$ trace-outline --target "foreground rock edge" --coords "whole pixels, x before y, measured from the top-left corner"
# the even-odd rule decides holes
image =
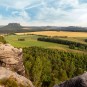
[[[58,85],[58,84],[52,87],[87,87],[87,72],[84,73],[84,74],[77,76],[69,80],[65,81]]]
[[[5,78],[9,79],[11,77],[16,78],[14,79],[18,82],[17,83],[21,84],[20,83],[26,87],[34,87],[34,86],[31,81],[26,78],[25,77],[20,75],[15,72],[9,70],[3,67],[0,67],[0,80],[4,79]]]

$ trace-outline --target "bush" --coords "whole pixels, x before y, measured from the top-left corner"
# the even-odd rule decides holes
[[[6,41],[3,36],[0,36],[0,42],[6,44]]]
[[[23,38],[19,38],[18,41],[25,41],[25,39]]]
[[[75,45],[74,44],[70,44],[72,45],[69,45],[70,50],[71,49],[75,49]]]
[[[18,83],[14,77],[10,77],[8,78],[4,78],[0,80],[0,85],[4,85],[6,87],[27,87],[25,86],[20,83]],[[31,86],[26,86],[29,87]]]
[[[9,79],[5,78],[1,80],[0,79],[0,84],[5,86],[6,87],[18,87],[18,85],[16,81],[14,80],[16,79],[11,78],[7,78]]]
[[[85,39],[85,42],[87,42],[87,39]]]

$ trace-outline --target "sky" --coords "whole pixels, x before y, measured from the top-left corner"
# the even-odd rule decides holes
[[[9,23],[20,23],[22,25],[29,26],[27,25],[32,26],[87,26],[87,0],[0,0],[0,25],[5,25]]]

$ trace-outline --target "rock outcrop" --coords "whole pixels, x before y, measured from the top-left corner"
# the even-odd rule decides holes
[[[21,75],[25,76],[25,71],[23,63],[22,54],[23,56],[22,49],[19,49],[15,48],[9,44],[1,44],[0,47],[0,66],[3,67],[7,68],[8,69],[16,72]]]
[[[33,86],[32,82],[23,76],[25,76],[25,69],[23,64],[23,58],[22,58],[23,53],[22,53],[22,49],[15,48],[9,44],[0,44],[0,87],[35,87]],[[17,82],[17,86],[13,86],[14,85],[13,83],[15,83],[16,84],[15,82]],[[12,83],[11,81],[12,79],[10,80],[10,78],[13,78],[14,80]],[[10,85],[10,83],[11,83],[12,86],[7,86],[7,85]],[[7,81],[10,81],[10,83],[8,83]],[[5,81],[3,79],[5,79]],[[4,81],[4,84],[3,81]],[[20,86],[21,83],[21,86]],[[7,84],[6,83],[7,83]],[[12,84],[13,84],[13,85]]]
[[[23,76],[19,75],[15,72],[14,72],[2,67],[0,67],[0,80],[5,79],[14,78],[16,82],[20,85],[20,84],[24,87],[34,87],[31,81],[26,78]],[[8,87],[6,86],[2,85],[4,86],[1,85],[0,87]],[[20,87],[22,86],[17,86]],[[14,86],[13,85],[13,87],[14,87]]]
[[[53,86],[56,87],[87,87],[87,72],[85,73],[84,74],[73,78],[58,85]]]

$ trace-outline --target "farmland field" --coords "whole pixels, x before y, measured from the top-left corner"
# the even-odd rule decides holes
[[[87,33],[85,32],[71,32],[59,31],[41,31],[37,32],[31,32],[21,33],[17,33],[18,35],[27,34],[33,34],[40,35],[53,36],[61,36],[74,37],[87,37]]]
[[[47,47],[45,48],[49,47],[48,48],[52,47],[56,48],[56,47],[60,48],[64,48],[65,47],[66,49],[67,46],[54,43],[47,42],[37,41],[37,38],[41,36],[33,35],[9,35],[5,37],[6,41],[16,47],[25,47],[34,46]],[[18,41],[19,38],[24,38],[26,40],[24,41]]]
[[[74,49],[69,49],[69,46],[66,45],[58,44],[57,43],[52,43],[52,42],[43,42],[43,41],[38,41],[37,38],[39,38],[39,37],[43,37],[43,36],[39,36],[39,35],[27,35],[27,34],[20,34],[20,35],[7,35],[7,36],[5,36],[5,38],[7,42],[14,46],[14,47],[31,47],[32,46],[44,47],[44,48],[52,48],[52,49],[58,49],[58,50],[71,51],[71,52],[81,52],[81,53],[86,53],[85,51],[75,50]],[[78,38],[78,37],[77,38],[71,38],[70,36],[69,38],[61,38],[61,39],[68,39],[68,40],[73,40],[73,39],[77,41],[79,41],[83,43],[86,43],[84,41],[85,38]],[[22,38],[25,39],[24,41],[18,41],[18,39]],[[71,39],[70,38],[71,38]]]

